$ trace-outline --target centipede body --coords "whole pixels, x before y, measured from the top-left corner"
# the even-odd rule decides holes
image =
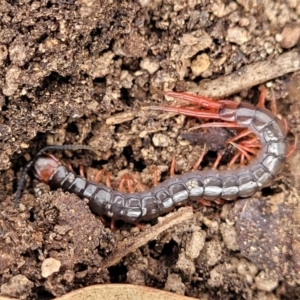
[[[36,178],[41,181],[48,183],[52,189],[61,188],[65,191],[77,194],[79,197],[88,199],[90,208],[94,212],[118,220],[122,220],[128,223],[134,223],[155,219],[160,215],[170,212],[176,207],[186,204],[190,201],[197,201],[202,198],[208,201],[214,201],[218,199],[230,200],[249,197],[264,187],[268,186],[285,165],[287,150],[287,133],[281,120],[265,108],[258,107],[245,103],[238,104],[234,102],[230,103],[224,101],[217,109],[219,120],[236,123],[240,127],[249,129],[260,139],[261,147],[256,158],[250,163],[235,170],[215,170],[191,171],[181,175],[177,175],[170,178],[146,191],[133,193],[125,193],[114,190],[100,183],[90,181],[71,171],[61,162],[52,155],[39,154],[33,163],[33,171]]]

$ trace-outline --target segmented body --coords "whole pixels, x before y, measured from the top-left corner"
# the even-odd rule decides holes
[[[134,193],[124,193],[116,191],[100,183],[89,181],[71,171],[52,156],[39,156],[34,163],[34,173],[39,180],[47,182],[53,190],[59,188],[76,194],[80,197],[88,199],[91,210],[101,215],[106,215],[116,220],[120,219],[129,223],[136,223],[142,220],[148,221],[156,218],[160,215],[170,212],[177,206],[181,206],[191,201],[197,201],[201,198],[212,202],[219,199],[232,200],[241,197],[249,197],[262,188],[268,186],[284,166],[287,152],[286,131],[280,119],[264,108],[257,108],[249,104],[233,104],[223,103],[219,110],[219,119],[228,122],[234,122],[240,126],[249,129],[260,138],[261,148],[256,158],[246,166],[241,167],[235,170],[215,170],[191,171],[181,175],[174,176],[146,191]]]

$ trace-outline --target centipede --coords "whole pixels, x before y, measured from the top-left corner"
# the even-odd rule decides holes
[[[178,114],[213,121],[209,123],[204,123],[199,127],[234,127],[243,129],[231,142],[241,137],[249,135],[254,136],[240,144],[235,144],[239,151],[232,160],[231,165],[239,156],[242,161],[248,158],[249,162],[236,169],[225,169],[221,170],[217,168],[202,170],[194,169],[182,174],[173,176],[147,190],[129,193],[115,190],[105,184],[91,181],[69,169],[66,165],[52,154],[45,153],[52,150],[77,149],[93,150],[93,148],[85,145],[72,145],[50,146],[43,148],[36,156],[23,170],[14,200],[15,208],[19,201],[25,180],[25,176],[29,169],[33,170],[34,177],[39,181],[46,183],[54,190],[60,188],[64,191],[76,194],[81,198],[88,199],[88,204],[92,212],[100,215],[104,215],[114,220],[122,220],[127,223],[136,224],[141,221],[150,221],[170,212],[176,208],[201,199],[207,202],[231,201],[236,199],[250,197],[263,188],[269,186],[285,165],[287,157],[294,151],[294,147],[289,148],[287,137],[289,130],[287,124],[276,116],[277,115],[264,107],[264,95],[263,91],[257,106],[247,103],[238,103],[232,100],[215,100],[191,94],[170,91],[163,93],[167,96],[177,98],[191,103],[197,107],[157,106],[151,106],[147,109]],[[259,147],[254,148],[253,144],[259,144]],[[249,158],[250,153],[253,157]]]

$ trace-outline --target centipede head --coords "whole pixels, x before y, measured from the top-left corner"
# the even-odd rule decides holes
[[[38,156],[34,162],[33,167],[33,173],[36,179],[37,179],[42,182],[47,183],[52,176],[55,172],[58,166],[62,164],[54,155],[50,154],[44,154],[39,156]]]

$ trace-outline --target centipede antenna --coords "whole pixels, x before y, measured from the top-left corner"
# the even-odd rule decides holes
[[[50,145],[52,146],[47,146],[40,150],[32,160],[26,164],[21,174],[21,176],[18,182],[17,190],[13,201],[14,203],[14,209],[15,209],[19,202],[25,183],[25,179],[26,175],[31,168],[36,158],[41,155],[48,151],[61,150],[87,150],[96,151],[97,149],[96,147],[92,147],[87,145]]]
[[[33,160],[29,162],[28,162],[26,166],[24,168],[21,174],[21,176],[18,182],[17,190],[14,199],[14,208],[13,206],[14,210],[18,204],[19,200],[21,196],[22,191],[25,184],[25,179],[26,175],[32,166],[34,161]]]
[[[68,144],[64,145],[55,145],[47,146],[43,148],[36,154],[35,158],[43,154],[48,151],[61,150],[87,150],[96,151],[97,149],[96,147],[92,147],[87,145],[75,145]]]

